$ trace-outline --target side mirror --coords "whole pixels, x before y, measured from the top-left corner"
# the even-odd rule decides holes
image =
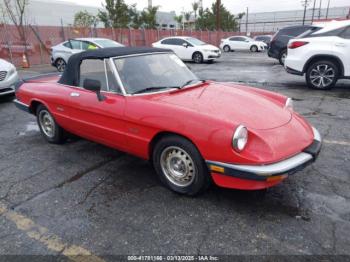
[[[189,44],[188,46],[188,43],[183,43],[183,46],[186,48],[188,48]]]
[[[96,92],[98,100],[101,101],[105,100],[105,97],[100,93],[101,89],[101,82],[97,80],[87,78],[87,79],[84,80],[83,85],[84,89],[91,91]]]

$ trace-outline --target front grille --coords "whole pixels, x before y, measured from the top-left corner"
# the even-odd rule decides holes
[[[221,51],[217,50],[214,50],[215,53],[219,53]]]
[[[7,71],[0,71],[0,81],[2,81],[6,78],[7,74]]]

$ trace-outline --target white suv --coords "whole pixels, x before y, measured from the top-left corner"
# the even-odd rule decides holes
[[[307,83],[310,88],[321,89],[328,89],[333,88],[339,78],[350,78],[350,21],[334,21],[322,28],[314,28],[289,41],[288,48],[288,54],[284,64],[287,72],[292,74],[301,75],[301,76],[305,74]]]

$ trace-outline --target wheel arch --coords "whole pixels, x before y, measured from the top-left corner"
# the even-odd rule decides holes
[[[67,65],[67,61],[62,57],[60,56],[56,58],[55,57],[54,64],[56,64],[59,59],[63,60]]]
[[[319,55],[315,55],[308,59],[303,68],[303,73],[306,73],[310,65],[318,61],[323,60],[328,60],[333,62],[338,66],[339,70],[340,77],[344,76],[344,66],[340,58],[334,55],[325,55],[321,54]]]
[[[148,151],[149,160],[152,160],[153,155],[153,151],[156,145],[162,138],[170,136],[177,136],[185,139],[192,143],[197,149],[200,153],[201,154],[200,150],[199,149],[195,143],[194,144],[193,140],[186,136],[175,132],[167,131],[161,131],[159,132],[153,136],[149,144]]]
[[[192,55],[192,59],[194,59],[194,55],[197,53],[201,54],[204,60],[204,56],[202,52],[198,50],[197,50],[195,51],[194,51]]]
[[[49,107],[43,102],[39,100],[35,99],[31,100],[29,107],[30,113],[34,115],[36,115],[36,112],[39,105],[42,105],[49,109]]]

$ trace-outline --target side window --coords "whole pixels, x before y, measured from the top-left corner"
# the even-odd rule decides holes
[[[350,27],[347,27],[342,33],[340,36],[343,38],[348,39],[350,39]]]
[[[94,43],[86,41],[82,41],[82,50],[93,50],[98,48]]]
[[[187,43],[189,45],[191,44],[182,39],[176,39],[176,40],[175,44],[179,46],[181,46],[185,43]]]
[[[114,74],[113,73],[107,60],[106,61],[106,69],[107,85],[109,89],[110,92],[114,92],[120,94],[121,94],[121,90],[116,79]]]
[[[64,43],[63,42],[63,46],[65,46],[67,48],[71,49],[71,45],[69,41],[68,41]]]
[[[101,85],[101,91],[108,91],[107,82],[106,78],[104,61],[103,60],[95,59],[85,59],[87,60],[83,60],[80,66],[80,71],[79,86],[83,88],[84,88],[84,80],[87,79],[97,80],[100,81]]]
[[[167,45],[175,45],[174,40],[176,39],[166,39],[164,40],[160,43]]]
[[[228,40],[233,41],[240,41],[238,39],[240,38],[237,37],[232,37]]]
[[[70,40],[70,42],[72,49],[74,49],[81,50],[82,48],[81,43],[82,45],[82,42],[78,40]]]

